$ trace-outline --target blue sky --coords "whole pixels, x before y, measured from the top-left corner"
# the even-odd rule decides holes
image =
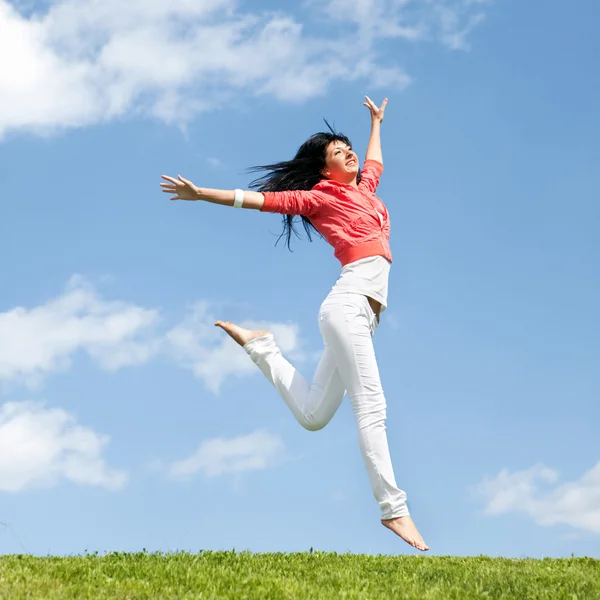
[[[433,554],[528,556],[600,555],[600,319],[600,141],[600,84],[597,73],[599,5],[585,0],[565,11],[564,2],[413,0],[409,3],[331,0],[273,13],[276,2],[132,2],[126,5],[69,0],[35,3],[0,1],[0,167],[3,177],[0,229],[0,553],[66,554],[110,550],[242,549],[273,551],[327,550],[393,554],[413,551],[381,526],[356,440],[354,420],[347,399],[324,431],[304,432],[246,354],[212,325],[216,318],[272,328],[286,354],[310,377],[322,346],[316,313],[341,269],[325,241],[293,240],[293,254],[277,245],[281,217],[199,203],[170,203],[159,189],[160,175],[180,173],[202,186],[230,189],[248,186],[247,167],[287,158],[327,118],[351,138],[360,156],[365,154],[370,119],[361,97],[390,98],[383,129],[384,173],[378,193],[391,212],[393,261],[387,310],[374,340],[388,406],[388,433],[397,480],[407,492],[412,514]]]

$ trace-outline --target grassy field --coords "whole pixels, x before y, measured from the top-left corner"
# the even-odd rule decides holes
[[[21,555],[0,557],[0,596],[1,600],[40,599],[46,600],[87,598],[96,600],[113,599],[269,599],[364,599],[467,600],[479,598],[530,600],[589,599],[600,600],[600,561],[589,558],[526,560],[505,559],[402,556],[376,556],[327,553],[257,554],[232,552],[215,552],[159,554],[141,553],[39,558]]]

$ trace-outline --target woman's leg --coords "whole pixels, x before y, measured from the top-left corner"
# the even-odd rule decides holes
[[[320,324],[323,336],[333,351],[341,378],[348,392],[357,423],[359,442],[374,495],[380,505],[383,519],[390,519],[409,515],[406,503],[406,495],[396,484],[387,440],[385,423],[386,415],[386,402],[383,391],[373,345],[372,337],[375,327],[375,316],[366,297],[359,294],[347,294],[339,297],[338,303],[329,305],[329,310],[322,311]]]
[[[329,305],[328,310],[321,310],[320,325],[323,336],[333,351],[342,381],[348,392],[357,423],[359,443],[373,491],[382,511],[381,522],[410,544],[423,551],[428,549],[410,516],[406,503],[406,494],[396,485],[387,440],[385,423],[386,415],[386,403],[381,383],[372,340],[378,320],[366,297],[359,294],[346,294]]]
[[[309,384],[299,371],[288,361],[283,356],[271,333],[254,339],[243,346],[251,358],[277,390],[301,425],[307,429],[314,431],[321,429],[329,422],[339,407],[345,395],[345,389],[338,371],[335,358],[330,347],[326,342],[324,350],[311,383]]]
[[[348,389],[358,428],[360,444],[374,494],[382,509],[382,522],[410,544],[422,550],[428,550],[408,513],[405,494],[395,483],[385,432],[385,403],[371,337],[376,327],[376,318],[365,297],[358,294],[329,294],[321,307],[319,322],[324,341],[325,348],[311,386],[281,354],[269,332],[247,330],[228,322],[218,321],[215,325],[221,327],[244,348],[282,396],[299,422],[308,429],[320,429],[328,422],[336,411]]]

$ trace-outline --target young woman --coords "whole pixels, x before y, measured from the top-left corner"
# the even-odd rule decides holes
[[[423,551],[428,549],[409,514],[405,493],[396,485],[386,435],[386,402],[380,379],[372,338],[387,304],[388,278],[392,259],[389,243],[390,224],[386,207],[375,194],[383,168],[380,135],[387,99],[378,107],[365,96],[371,116],[371,132],[363,170],[359,172],[359,161],[346,137],[335,132],[315,134],[301,146],[293,160],[257,168],[266,170],[267,174],[253,183],[258,191],[202,189],[180,176],[176,178],[164,176],[163,192],[176,195],[170,200],[201,200],[223,205],[283,214],[288,246],[295,216],[301,216],[310,239],[310,228],[314,229],[334,247],[334,254],[342,264],[341,275],[320,307],[319,324],[324,343],[324,350],[311,384],[283,357],[270,332],[246,330],[230,322],[219,321],[215,323],[240,344],[277,390],[302,426],[310,430],[320,430],[330,421],[347,392],[357,421],[359,442],[374,495],[380,505],[382,523],[414,547]]]

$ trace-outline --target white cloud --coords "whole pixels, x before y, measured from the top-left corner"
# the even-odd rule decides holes
[[[280,436],[270,434],[265,431],[257,431],[251,434],[230,439],[222,438],[216,438],[204,441],[193,455],[173,463],[167,467],[167,473],[170,478],[182,480],[191,479],[196,473],[201,473],[208,477],[212,477],[229,473],[237,473],[247,471],[262,470],[277,464],[282,460],[284,445]]]
[[[393,38],[402,39],[408,42],[425,41],[438,41],[453,50],[468,50],[467,36],[484,18],[483,8],[494,0],[305,0],[306,5],[324,14],[334,21],[352,23],[358,30],[358,41],[364,49],[370,51],[376,48],[376,41],[381,38]]]
[[[63,295],[31,310],[19,307],[0,314],[0,381],[24,383],[32,387],[39,386],[48,373],[65,370],[70,367],[72,356],[78,351],[84,350],[104,368],[112,370],[127,366],[143,363],[159,350],[157,341],[147,337],[146,333],[158,320],[158,311],[145,309],[128,303],[103,300],[87,281],[78,276],[73,276]]]
[[[316,3],[308,0],[303,22],[288,12],[248,11],[232,0],[51,0],[44,10],[26,11],[18,3],[0,0],[0,137],[9,130],[26,130],[45,133],[64,128],[79,127],[135,114],[148,115],[169,122],[184,123],[199,112],[239,101],[239,97],[268,95],[281,101],[300,102],[324,93],[331,81],[365,79],[367,85],[404,88],[411,79],[394,57],[379,57],[378,39],[397,37],[410,42],[435,39],[452,48],[467,48],[466,36],[482,18],[484,0],[330,0]]]
[[[123,487],[128,479],[125,471],[109,468],[102,457],[102,453],[108,442],[108,437],[96,433],[91,429],[77,424],[73,416],[61,409],[46,408],[39,402],[5,403],[0,408],[0,492],[17,492],[34,487],[46,487],[54,485],[61,480],[67,480],[77,484],[103,487],[113,490]]]
[[[77,352],[86,352],[101,368],[112,371],[129,366],[146,364],[150,359],[159,357],[171,360],[179,367],[191,370],[213,393],[218,394],[224,382],[230,378],[261,374],[241,347],[222,330],[213,326],[218,317],[212,313],[209,303],[197,302],[179,325],[159,330],[160,317],[159,310],[144,308],[128,302],[104,300],[89,282],[80,276],[73,276],[62,296],[30,309],[19,307],[0,313],[0,383],[25,384],[31,388],[40,387],[49,374],[68,370]],[[315,359],[315,355],[303,353],[297,324],[247,320],[238,322],[243,327],[272,331],[281,350],[293,361],[302,362]]]
[[[423,25],[413,13],[412,8],[413,4],[425,6],[430,3],[426,0],[409,1],[401,0],[305,0],[308,7],[325,15],[333,21],[352,23],[358,30],[357,40],[363,48],[369,50],[377,38],[400,38],[409,41],[418,41],[424,37]],[[430,18],[432,13],[428,9],[428,15]],[[438,0],[434,4],[440,3]]]
[[[475,487],[475,492],[486,501],[485,514],[495,516],[515,512],[525,514],[542,526],[567,525],[579,530],[600,535],[600,462],[599,462],[579,479],[571,482],[558,483],[558,473],[554,470],[541,465],[513,473],[504,468],[496,477],[486,477],[482,483]]]

